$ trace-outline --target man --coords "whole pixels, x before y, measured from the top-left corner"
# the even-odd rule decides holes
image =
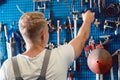
[[[20,70],[21,76],[24,80],[36,80],[40,74],[43,61],[43,59],[46,50],[45,47],[47,45],[49,38],[49,36],[47,24],[42,13],[38,12],[30,12],[23,14],[19,21],[19,29],[21,33],[26,44],[26,52],[23,53],[16,56]],[[46,76],[46,80],[66,80],[68,68],[73,61],[73,60],[78,58],[80,55],[85,43],[89,36],[90,30],[90,26],[94,19],[94,13],[88,10],[88,11],[82,14],[83,22],[83,23],[79,31],[78,30],[78,35],[67,44],[59,47],[52,50],[51,53],[48,66],[47,69]],[[14,80],[15,78],[12,63],[11,59],[9,59],[5,61],[1,68],[0,73],[0,80]]]

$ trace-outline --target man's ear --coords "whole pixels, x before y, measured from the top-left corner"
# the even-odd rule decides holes
[[[45,39],[45,32],[43,30],[40,34],[40,37],[43,42]]]

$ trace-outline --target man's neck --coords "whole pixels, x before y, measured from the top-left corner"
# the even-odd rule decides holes
[[[30,47],[29,47],[26,52],[23,53],[23,55],[26,55],[30,57],[34,57],[38,55],[38,53],[39,55],[41,51],[42,52],[45,48],[43,46],[39,45],[34,45]]]

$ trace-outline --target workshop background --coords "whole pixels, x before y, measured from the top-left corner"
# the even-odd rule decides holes
[[[44,13],[49,26],[50,38],[48,45],[49,48],[54,48],[58,46],[58,45],[67,44],[71,39],[75,37],[74,28],[75,24],[77,25],[77,29],[76,31],[80,28],[82,21],[81,14],[87,10],[89,9],[95,12],[95,20],[91,25],[91,30],[90,37],[86,43],[86,46],[91,44],[89,44],[92,39],[94,45],[95,44],[100,44],[103,42],[107,41],[108,42],[103,45],[105,49],[109,51],[111,55],[118,50],[119,50],[120,46],[120,31],[119,26],[120,22],[119,18],[120,10],[119,0],[0,0],[0,67],[4,61],[8,58],[12,56],[14,56],[21,53],[25,51],[25,46],[24,41],[21,36],[18,29],[18,21],[21,15],[27,12],[35,11],[39,11]],[[113,63],[112,65],[113,71],[110,71],[106,74],[102,75],[102,78],[99,77],[99,79],[96,78],[96,74],[91,71],[88,67],[87,62],[87,54],[90,54],[84,48],[82,54],[76,61],[76,70],[73,70],[74,66],[74,62],[70,69],[68,72],[72,75],[68,75],[68,77],[73,79],[74,80],[120,80],[120,79],[118,79],[118,59],[117,55],[113,56]],[[11,56],[11,50],[14,50],[14,52]],[[59,32],[61,34],[58,34],[58,30]]]

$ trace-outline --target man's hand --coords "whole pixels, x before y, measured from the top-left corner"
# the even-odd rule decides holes
[[[84,23],[85,22],[92,23],[93,22],[95,13],[90,11],[91,10],[88,10],[84,13],[82,13],[82,18]]]

